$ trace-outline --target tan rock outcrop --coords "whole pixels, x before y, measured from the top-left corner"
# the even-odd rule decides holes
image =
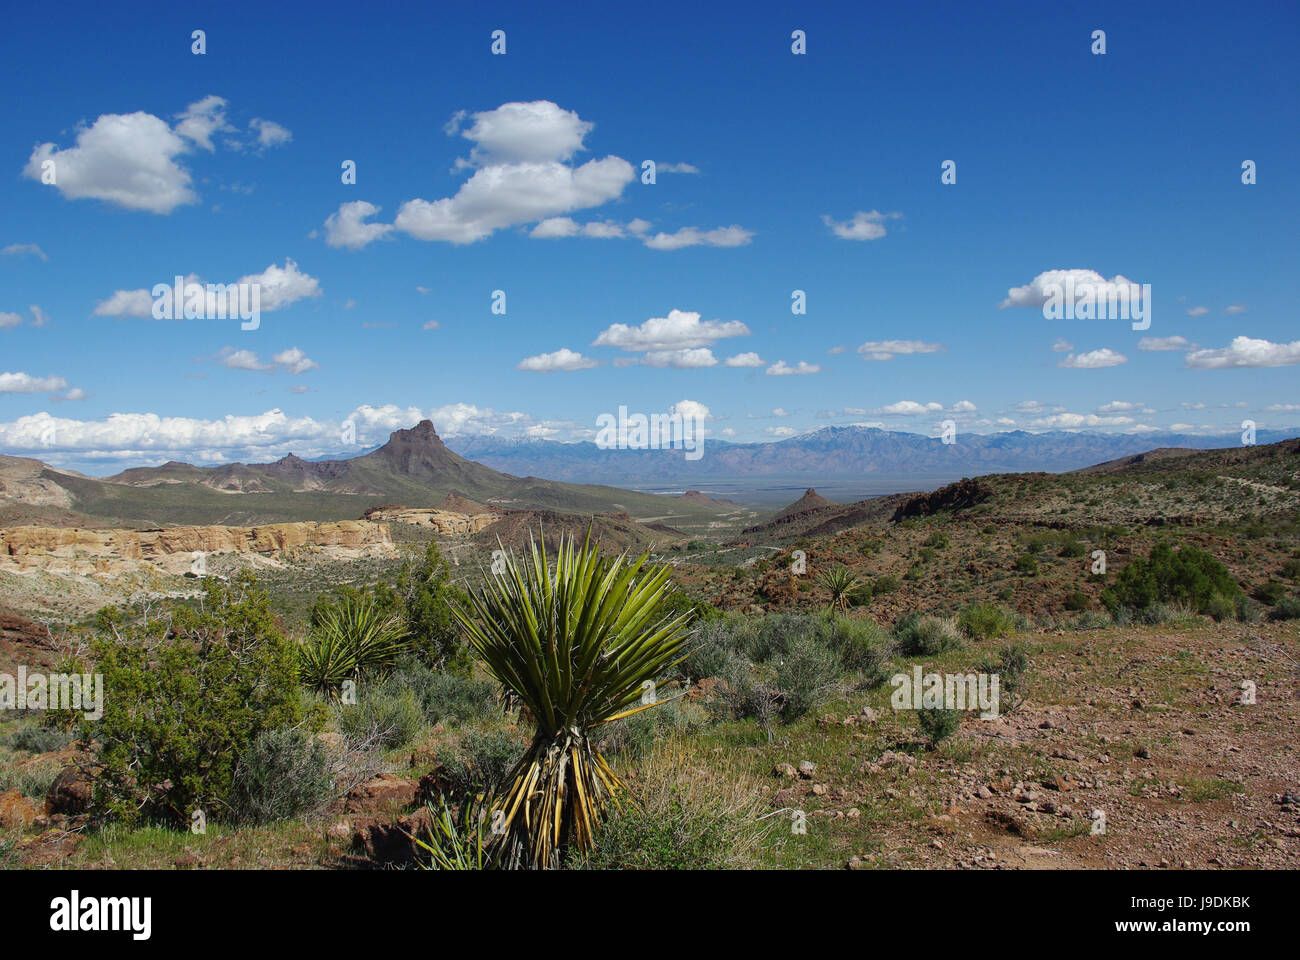
[[[301,549],[317,549],[380,552],[394,549],[387,524],[363,521],[303,522],[269,524],[252,527],[209,526],[180,526],[149,530],[105,529],[99,530],[29,526],[0,529],[0,568],[24,570],[38,569],[82,574],[127,572],[144,564],[163,566],[171,558],[187,558],[197,554],[245,554],[278,555]]]
[[[438,535],[447,536],[469,535],[480,531],[500,519],[502,514],[494,512],[471,514],[460,513],[430,508],[411,508],[403,506],[380,506],[366,511],[366,519],[370,521],[398,522],[433,528]]]

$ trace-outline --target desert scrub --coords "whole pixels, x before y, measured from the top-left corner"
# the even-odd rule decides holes
[[[101,770],[94,789],[94,811],[132,823],[142,819],[186,826],[193,811],[202,808],[212,820],[226,807],[238,758],[262,731],[297,725],[304,720],[294,647],[277,629],[268,599],[250,572],[243,572],[227,583],[209,579],[202,605],[197,609],[174,603],[159,618],[132,623],[106,614],[98,622],[111,628],[92,643],[92,654],[107,690],[102,719],[84,721],[80,740],[96,743]]]
[[[783,698],[782,717],[788,721],[799,718],[824,701],[835,688],[840,672],[840,658],[818,637],[803,637],[794,642],[775,668],[775,686]]]
[[[894,627],[893,634],[898,644],[899,653],[904,656],[933,656],[962,646],[961,635],[951,619],[913,613],[901,619]]]
[[[756,866],[754,856],[775,820],[760,820],[762,786],[743,770],[735,758],[695,753],[688,740],[672,739],[659,742],[630,779],[631,800],[609,815],[586,858],[574,861],[572,865],[589,869],[741,869]]]
[[[605,757],[615,757],[625,762],[634,761],[646,755],[658,740],[671,736],[685,736],[700,730],[708,724],[710,718],[706,709],[697,704],[684,699],[666,701],[660,708],[642,712],[602,726],[598,731],[598,748]]]
[[[1017,622],[1013,614],[1001,607],[990,604],[975,604],[965,608],[959,616],[958,625],[962,633],[973,640],[996,639],[1011,635],[1017,630]]]
[[[445,773],[453,796],[481,792],[492,794],[504,783],[506,775],[527,748],[517,735],[498,729],[470,731],[464,735],[444,763]]]
[[[868,685],[876,685],[885,681],[884,665],[895,652],[894,642],[888,631],[870,619],[852,619],[844,617],[824,616],[819,621],[819,635],[829,647],[839,658],[841,667],[844,671],[860,675]]]
[[[259,824],[295,819],[317,811],[333,799],[335,791],[331,770],[331,758],[323,743],[315,736],[302,729],[286,728],[261,732],[241,756],[235,770],[230,806],[237,822]]]
[[[389,685],[411,689],[428,725],[433,725],[441,722],[448,726],[460,725],[484,720],[501,713],[501,706],[496,693],[496,685],[489,681],[458,670],[432,668],[413,655],[409,654],[397,662],[389,681]]]
[[[916,711],[919,730],[932,749],[936,748],[944,741],[956,733],[961,724],[961,711],[941,707],[929,708],[924,707]]]
[[[372,743],[385,748],[393,748],[412,742],[424,725],[424,716],[412,690],[391,682],[364,688],[355,703],[340,702],[334,706],[334,713],[340,733],[349,744]]]
[[[58,728],[37,723],[26,723],[4,738],[4,742],[10,748],[36,754],[49,753],[66,747],[72,741],[72,733]]]
[[[1225,566],[1210,554],[1191,546],[1184,546],[1176,551],[1167,540],[1154,544],[1148,557],[1131,560],[1118,574],[1115,584],[1102,592],[1102,601],[1112,613],[1121,606],[1130,608],[1140,615],[1160,604],[1179,604],[1196,613],[1208,612],[1213,598],[1217,595],[1234,604],[1243,593]]]

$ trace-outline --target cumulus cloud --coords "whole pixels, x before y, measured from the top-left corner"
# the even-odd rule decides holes
[[[47,254],[36,244],[22,244],[15,243],[6,246],[0,250],[0,255],[12,256],[33,255],[44,261],[48,262],[49,258]]]
[[[1187,339],[1179,335],[1165,337],[1143,337],[1139,340],[1138,349],[1144,351],[1172,351],[1185,349],[1191,346]]]
[[[1224,312],[1227,314],[1233,315],[1246,312],[1248,306],[1235,304],[1226,307]]]
[[[67,388],[67,381],[62,377],[54,376],[38,377],[30,375],[24,372],[2,372],[0,376],[0,393],[27,394],[49,392]]]
[[[763,366],[764,362],[757,352],[745,352],[727,358],[724,362],[724,366],[736,368],[746,368]]]
[[[177,207],[198,203],[190,172],[177,161],[180,156],[195,149],[214,153],[213,137],[216,133],[236,130],[226,119],[227,100],[210,94],[179,112],[174,128],[162,118],[140,110],[129,114],[102,114],[91,125],[78,125],[75,145],[61,150],[52,142],[37,144],[22,172],[27,177],[41,183],[48,163],[53,163],[54,187],[67,199],[97,199],[131,210],[139,210],[166,215]],[[258,139],[279,142],[289,132],[279,125],[259,120]],[[241,143],[228,141],[238,149]]]
[[[1141,402],[1117,401],[1111,401],[1098,407],[1096,411],[1099,414],[1113,414],[1140,411],[1144,410],[1145,404]]]
[[[214,133],[235,130],[227,123],[225,114],[228,104],[224,98],[214,95],[210,95],[194,103],[177,115],[179,121],[175,128],[176,133],[190,140],[205,150],[213,153],[214,147],[211,138]]]
[[[446,129],[449,134],[457,133],[473,143],[469,163],[477,165],[524,163],[535,161],[565,161],[583,149],[584,138],[595,125],[580,119],[576,112],[565,110],[551,101],[508,102],[494,109],[469,115],[470,125],[463,126],[464,114],[456,115]]]
[[[1071,279],[1076,290],[1086,285],[1090,285],[1099,302],[1112,296],[1128,298],[1134,282],[1119,274],[1108,280],[1095,271],[1085,269],[1048,270],[1039,274],[1028,284],[1008,289],[1008,296],[999,304],[999,308],[1020,307],[1042,307],[1049,298],[1048,289],[1057,284],[1063,289]]]
[[[615,347],[628,351],[676,350],[709,346],[724,338],[750,335],[750,329],[741,321],[702,321],[699,312],[671,309],[666,317],[649,319],[637,326],[615,323],[599,334],[591,346]]]
[[[943,412],[943,404],[936,402],[921,403],[908,400],[893,403],[870,411],[872,415],[899,416],[916,416]]]
[[[174,159],[187,150],[186,141],[163,120],[144,111],[130,114],[104,114],[88,127],[79,127],[75,146],[60,150],[52,143],[38,144],[23,171],[24,176],[40,182],[46,161],[54,163],[55,187],[67,199],[98,199],[129,209],[169,215],[177,206],[197,203],[199,198],[191,187],[191,175]]]
[[[718,362],[708,347],[699,347],[674,350],[657,350],[646,353],[640,360],[641,364],[650,367],[686,369],[712,367]]]
[[[945,348],[939,343],[928,343],[917,340],[886,340],[865,342],[856,349],[867,361],[889,361],[900,355],[923,354],[943,352]]]
[[[310,359],[297,347],[290,348],[274,355],[270,362],[262,362],[254,351],[247,349],[237,349],[227,346],[216,357],[217,362],[230,369],[267,372],[281,370],[295,376],[310,370],[319,368],[318,364]]]
[[[1274,343],[1267,340],[1238,336],[1226,347],[1218,349],[1203,349],[1194,351],[1186,355],[1186,367],[1205,369],[1250,368],[1275,367],[1300,364],[1300,340],[1289,343]]]
[[[1065,429],[1074,429],[1109,426],[1120,426],[1134,423],[1133,418],[1121,416],[1106,416],[1094,414],[1083,414],[1066,412],[1037,419],[1031,422],[1031,426],[1042,428]]]
[[[29,308],[32,315],[30,326],[37,328],[43,328],[50,322],[50,318],[40,306],[32,304]],[[0,311],[0,330],[13,328],[19,326],[23,321],[23,317],[17,313]]]
[[[645,246],[657,250],[674,250],[694,246],[733,247],[747,245],[751,240],[754,233],[737,225],[706,230],[702,230],[696,227],[684,227],[671,234],[662,232],[646,237],[644,241]]]
[[[390,224],[363,222],[383,209],[366,201],[350,201],[342,204],[336,212],[328,216],[324,225],[326,243],[332,247],[343,247],[351,249],[359,249],[367,244],[388,234],[395,228]]]
[[[822,221],[839,238],[859,241],[878,239],[886,235],[885,222],[890,219],[899,219],[902,215],[898,213],[883,214],[875,210],[869,212],[859,211],[848,221],[844,222],[837,221],[829,215],[822,215]]]
[[[250,122],[250,127],[257,135],[257,144],[260,149],[267,149],[284,145],[292,141],[292,133],[281,124],[261,118],[253,118]]]
[[[1206,315],[1210,312],[1208,307],[1202,306],[1197,306],[1188,309],[1186,312],[1189,317],[1198,317]]]
[[[796,375],[809,375],[818,373],[821,369],[819,365],[809,363],[805,361],[800,361],[794,366],[787,364],[783,359],[766,368],[765,374],[771,376]]]
[[[283,267],[273,263],[260,273],[242,276],[235,284],[256,284],[259,289],[261,311],[268,312],[283,308],[301,299],[318,297],[321,293],[318,279],[300,271],[295,260],[287,258]],[[153,299],[150,288],[130,290],[117,290],[109,297],[97,304],[92,312],[97,316],[152,318]],[[215,316],[218,312],[218,293],[205,291],[205,316]],[[191,274],[182,278],[187,292],[191,285],[203,283],[197,275]],[[167,278],[159,281],[171,285],[173,278]],[[228,295],[234,285],[226,284]],[[227,306],[228,315],[233,315]]]
[[[1078,354],[1070,354],[1058,363],[1058,367],[1080,369],[1096,369],[1120,365],[1127,362],[1127,358],[1107,347],[1096,350]]]
[[[544,373],[559,371],[574,371],[592,368],[598,366],[598,361],[585,357],[579,353],[566,348],[526,358],[516,365],[517,370]]]
[[[788,438],[796,435],[797,431],[793,428],[785,426],[773,426],[764,428],[764,434],[778,438]]]
[[[1074,345],[1063,338],[1058,338],[1053,345],[1052,350],[1058,353],[1067,353],[1075,349]]]
[[[16,313],[0,312],[0,329],[10,329],[19,325],[22,323],[22,316]]]

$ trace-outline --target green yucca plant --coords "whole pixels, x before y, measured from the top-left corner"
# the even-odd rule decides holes
[[[409,833],[406,834],[418,848],[428,854],[428,859],[421,865],[434,870],[484,870],[492,865],[488,854],[489,842],[489,809],[478,798],[467,798],[455,814],[444,796],[440,796],[437,807],[430,801],[425,805],[430,815],[429,840]]]
[[[505,784],[489,804],[496,818],[493,831],[494,858],[505,866],[556,867],[564,850],[588,851],[606,806],[617,802],[623,785],[591,742],[592,729],[651,707],[656,702],[642,702],[643,690],[683,658],[691,612],[664,615],[660,605],[670,590],[668,566],[645,568],[647,557],[600,558],[589,534],[583,545],[562,536],[553,558],[533,539],[527,558],[506,553],[504,573],[492,576],[482,590],[470,593],[470,610],[454,607],[454,613],[491,674],[526,707],[537,725],[531,747],[505,778]]]
[[[383,612],[373,597],[363,593],[349,593],[318,611],[311,636],[299,646],[299,676],[305,686],[320,693],[336,697],[344,681],[362,679],[368,674],[383,670],[392,665],[404,647],[408,631],[400,618]]]
[[[829,591],[831,597],[829,608],[834,611],[842,614],[847,613],[849,602],[849,597],[853,590],[861,584],[859,578],[852,574],[847,567],[837,565],[822,574],[818,579],[819,584]]]

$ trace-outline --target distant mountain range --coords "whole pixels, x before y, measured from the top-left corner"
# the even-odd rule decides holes
[[[451,494],[500,509],[551,510],[577,514],[622,513],[652,520],[713,518],[735,506],[698,498],[680,500],[589,483],[576,484],[504,473],[462,457],[445,446],[430,420],[409,429],[395,431],[383,446],[351,459],[307,461],[290,454],[272,463],[200,467],[173,461],[158,467],[134,468],[102,480],[60,470],[35,460],[0,456],[0,524],[37,522],[69,525],[108,521],[109,525],[170,524],[215,524],[242,525],[302,520],[355,519],[368,509],[385,503],[435,508]]]
[[[1114,434],[1057,431],[1044,433],[1017,431],[989,434],[959,433],[955,444],[913,433],[850,426],[827,428],[776,442],[738,443],[707,439],[700,460],[688,461],[681,450],[604,450],[590,442],[568,443],[544,440],[506,440],[480,436],[453,437],[447,441],[451,449],[478,462],[512,474],[532,474],[552,479],[630,485],[653,483],[695,485],[702,481],[742,477],[798,477],[805,486],[821,486],[825,480],[867,474],[927,474],[955,476],[1018,472],[1064,472],[1149,451],[1155,448],[1181,447],[1199,449],[1225,448],[1242,445],[1240,434],[1209,436],[1170,433]],[[1256,438],[1259,445],[1290,438],[1289,432],[1260,430]]]

